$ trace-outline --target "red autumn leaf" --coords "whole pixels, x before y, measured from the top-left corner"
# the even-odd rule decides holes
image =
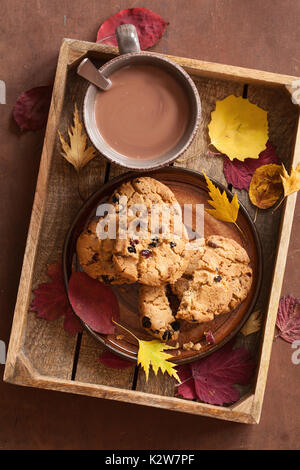
[[[236,159],[232,161],[225,155],[224,162],[224,166],[223,170],[227,183],[238,189],[244,189],[248,190],[252,176],[257,168],[263,165],[271,164],[272,163],[277,164],[281,163],[280,159],[275,152],[275,148],[272,143],[268,140],[265,151],[261,152],[258,159],[254,159],[250,158],[244,160],[243,162]]]
[[[69,307],[65,314],[64,323],[64,330],[70,334],[72,336],[80,332],[82,332],[83,328],[80,322],[76,316],[74,315],[73,310]]]
[[[28,130],[34,131],[43,128],[47,120],[51,100],[52,86],[40,86],[28,90],[19,96],[13,108],[13,116],[21,131]]]
[[[107,367],[120,370],[130,368],[128,367],[132,367],[136,364],[134,362],[127,360],[118,356],[114,354],[109,351],[104,351],[102,355],[100,356],[99,361]]]
[[[276,323],[276,325],[279,330],[279,332],[276,337],[280,336],[281,337],[288,342],[293,343],[293,341],[300,340],[300,298],[296,298],[292,296],[285,296],[281,298],[279,305]]]
[[[186,365],[178,367],[178,373],[182,383],[178,388],[178,393],[187,399],[197,398],[203,402],[211,404],[220,405],[229,404],[237,401],[240,396],[239,391],[234,386],[234,384],[245,385],[249,384],[252,376],[255,365],[246,349],[242,347],[232,350],[232,344],[229,344],[211,355],[188,365],[189,372]]]
[[[70,279],[68,287],[68,293],[70,302],[74,311],[79,318],[90,326],[96,332],[104,334],[112,334],[114,331],[114,325],[112,322],[112,318],[117,322],[119,315],[119,308],[117,299],[111,287],[91,278],[86,274],[82,272],[73,272]]]
[[[30,311],[36,312],[38,318],[42,318],[48,321],[53,321],[64,315],[65,315],[64,328],[71,336],[83,330],[79,320],[74,315],[69,303],[65,290],[63,280],[61,264],[60,262],[48,265],[47,273],[51,280],[50,282],[40,284],[33,292],[35,296],[31,304],[29,312]]]
[[[178,374],[180,378],[181,382],[181,383],[178,387],[178,394],[182,396],[187,399],[194,400],[192,399],[197,399],[197,396],[195,388],[195,382],[192,377],[192,373],[191,369],[190,364],[185,365],[179,366],[178,370]]]
[[[161,16],[146,8],[131,8],[129,9],[125,9],[108,18],[100,27],[97,34],[97,42],[101,41],[101,43],[117,46],[117,41],[115,35],[115,30],[119,25],[126,24],[134,24],[136,28],[139,39],[141,49],[144,50],[153,46],[161,37],[164,32],[166,27],[168,24]]]

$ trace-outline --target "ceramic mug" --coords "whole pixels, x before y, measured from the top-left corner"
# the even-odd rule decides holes
[[[97,150],[109,160],[121,166],[135,170],[148,170],[164,166],[170,163],[180,156],[190,145],[198,129],[201,113],[201,105],[198,91],[193,81],[183,68],[172,61],[157,54],[150,52],[145,52],[141,51],[137,34],[134,25],[128,24],[119,26],[116,30],[116,33],[120,55],[104,64],[99,70],[100,74],[108,79],[110,76],[119,69],[129,65],[150,65],[161,68],[172,74],[185,90],[189,105],[189,120],[185,131],[179,142],[165,154],[157,157],[142,159],[131,158],[120,153],[107,144],[97,126],[95,115],[95,100],[99,89],[93,84],[89,85],[84,99],[83,112],[84,121],[87,132],[93,144]]]

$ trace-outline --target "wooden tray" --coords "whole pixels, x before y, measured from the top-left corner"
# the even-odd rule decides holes
[[[73,168],[61,157],[57,129],[65,135],[71,122],[75,101],[81,110],[86,83],[76,74],[76,66],[83,57],[88,56],[100,65],[118,53],[115,48],[97,44],[65,39],[61,47],[33,208],[14,317],[4,376],[4,380],[11,383],[106,398],[246,423],[259,423],[267,376],[277,312],[296,200],[296,194],[289,196],[281,208],[273,214],[272,210],[258,211],[256,224],[262,241],[264,264],[262,289],[254,310],[262,309],[264,313],[264,326],[261,332],[245,337],[240,334],[237,338],[238,344],[244,344],[257,359],[257,371],[252,386],[241,390],[242,396],[239,402],[227,407],[215,406],[175,397],[175,381],[168,376],[150,374],[148,384],[138,368],[118,371],[104,367],[98,360],[103,348],[85,332],[73,338],[63,331],[62,320],[47,322],[28,312],[33,290],[39,283],[48,280],[45,270],[47,264],[57,261],[61,256],[64,238],[71,223],[82,204],[76,189],[77,177]],[[202,118],[199,131],[191,147],[174,165],[200,170],[204,169],[208,175],[225,184],[222,157],[211,156],[207,128],[216,100],[231,94],[246,97],[268,111],[270,140],[277,147],[277,152],[288,169],[297,164],[300,154],[299,108],[291,101],[292,84],[298,78],[189,59],[168,56],[183,67],[192,77],[199,91],[202,103]],[[124,172],[121,168],[110,164],[99,155],[84,168],[79,182],[86,199],[103,184],[113,177]],[[237,191],[238,197],[254,219],[255,209],[250,203],[246,191]]]

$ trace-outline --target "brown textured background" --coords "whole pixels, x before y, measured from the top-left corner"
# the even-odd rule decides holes
[[[35,86],[47,84],[53,80],[59,48],[63,37],[94,41],[99,26],[107,17],[123,8],[145,6],[162,15],[170,24],[164,36],[154,49],[161,52],[229,64],[300,76],[299,38],[300,34],[300,1],[290,0],[170,0],[145,0],[141,3],[131,0],[0,0],[0,79],[5,81],[7,89],[6,104],[0,104],[0,175],[1,239],[0,261],[0,340],[8,342],[30,215],[43,140],[43,131],[21,133],[12,119],[12,108],[17,97],[21,92]],[[0,365],[0,449],[248,449],[299,449],[300,421],[300,365],[292,365],[292,346],[278,338],[274,343],[261,421],[259,425],[244,425],[104,400],[41,390],[24,388],[2,383],[4,365]],[[300,295],[298,275],[300,246],[300,199],[297,204],[282,294]]]

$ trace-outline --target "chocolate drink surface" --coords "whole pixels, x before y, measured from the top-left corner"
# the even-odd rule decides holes
[[[102,136],[109,146],[118,152],[131,158],[144,159],[158,157],[172,149],[181,139],[186,129],[189,118],[189,104],[187,95],[180,83],[169,73],[163,69],[150,65],[129,65],[115,72],[109,77],[112,82],[111,88],[106,91],[98,91],[95,102],[95,114],[97,126]]]

